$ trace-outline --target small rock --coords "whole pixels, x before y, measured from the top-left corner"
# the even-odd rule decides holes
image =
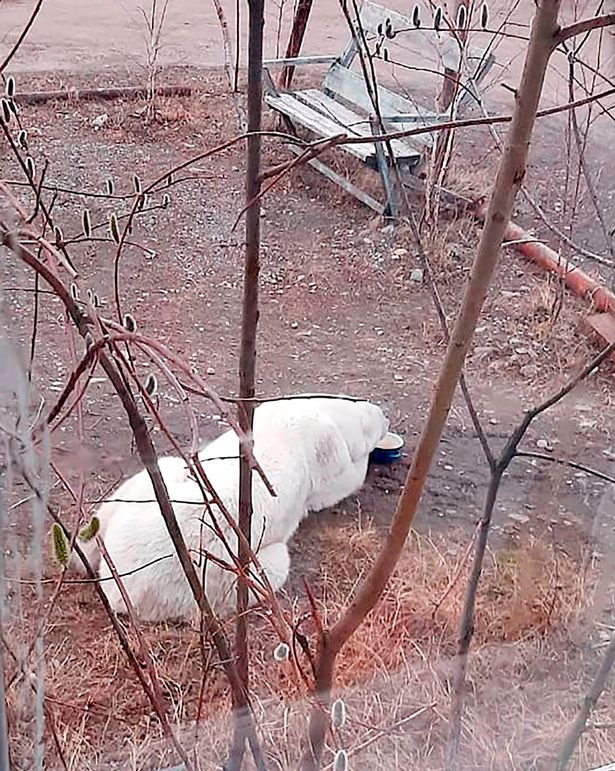
[[[424,271],[419,268],[415,268],[410,272],[409,280],[414,283],[422,283],[424,276]]]
[[[100,130],[107,123],[109,119],[109,115],[107,113],[103,113],[103,114],[96,116],[91,122],[92,127],[96,130]]]
[[[298,327],[298,322],[294,321],[290,325],[292,329],[297,329]]]
[[[549,441],[547,439],[541,438],[536,441],[536,445],[538,449],[549,451],[549,452],[553,450],[553,448]]]
[[[210,367],[207,368],[206,373],[209,375],[211,375],[215,374],[215,368],[214,368],[210,366]]]
[[[488,357],[492,357],[493,354],[496,350],[494,346],[478,346],[474,348],[474,355],[481,359]]]
[[[530,520],[529,516],[521,513],[509,513],[509,518],[521,524],[526,524]]]

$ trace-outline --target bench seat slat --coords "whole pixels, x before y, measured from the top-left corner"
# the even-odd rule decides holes
[[[349,133],[354,133],[361,136],[367,136],[372,134],[372,130],[367,118],[359,115],[334,99],[315,89],[310,89],[298,92],[297,96],[318,110],[324,112],[331,117],[343,127],[348,127]],[[398,160],[410,160],[420,157],[421,151],[412,147],[409,143],[403,140],[391,140],[392,149]]]
[[[340,57],[336,55],[315,55],[313,56],[291,57],[272,59],[263,61],[263,67],[266,69],[278,69],[291,66],[298,67],[310,65],[327,64],[332,64]]]
[[[329,97],[314,89],[290,93],[281,93],[277,95],[266,94],[266,101],[271,107],[287,116],[320,137],[326,138],[345,133],[358,136],[372,136],[371,128],[366,118],[350,110]],[[393,151],[398,162],[412,166],[419,162],[422,153],[400,140],[393,140]],[[344,145],[345,150],[366,163],[372,165],[376,164],[376,149],[373,142]]]

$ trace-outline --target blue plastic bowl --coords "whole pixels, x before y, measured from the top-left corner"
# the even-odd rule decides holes
[[[374,449],[370,455],[371,462],[379,464],[389,464],[401,458],[404,441],[402,437],[389,431]]]

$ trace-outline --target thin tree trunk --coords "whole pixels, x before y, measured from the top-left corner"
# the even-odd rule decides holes
[[[453,329],[427,419],[419,440],[385,545],[347,610],[331,630],[318,658],[316,677],[319,703],[314,706],[310,718],[309,745],[301,761],[301,771],[316,771],[319,767],[328,725],[328,717],[323,718],[324,708],[329,702],[337,653],[361,623],[379,599],[397,563],[418,507],[429,469],[447,419],[469,346],[496,267],[504,235],[515,197],[525,175],[528,150],[547,65],[558,29],[557,22],[560,0],[544,0],[536,14],[520,87],[504,153],[501,160],[477,254],[461,308]]]
[[[261,75],[262,67],[262,44],[264,20],[263,14],[264,6],[263,0],[250,0],[249,5],[250,22],[248,84],[248,131],[253,132],[247,142],[246,201],[249,206],[246,212],[246,246],[245,255],[239,384],[239,393],[242,400],[238,416],[241,428],[247,436],[251,435],[253,420],[255,388],[256,358],[256,336],[259,312],[258,305],[258,294],[260,242],[260,201],[257,197],[260,190],[261,139],[258,133],[261,129],[262,103]],[[242,450],[240,464],[239,524],[246,541],[239,549],[240,560],[245,567],[248,563],[251,534],[252,502],[252,471],[248,454]],[[243,613],[247,605],[247,585],[240,580],[238,594],[238,613]],[[247,685],[247,649],[238,647],[238,666]],[[245,627],[245,618],[238,618],[238,635]],[[238,643],[245,646],[245,632]]]
[[[509,465],[512,456],[502,469],[499,461],[492,473],[480,523],[478,542],[476,548],[460,625],[455,676],[452,688],[452,702],[449,720],[449,733],[446,751],[446,771],[455,771],[459,768],[458,757],[463,709],[468,655],[474,630],[474,614],[476,597],[484,560],[493,512],[505,468]]]
[[[463,51],[459,60],[458,70],[444,68],[444,76],[440,93],[438,99],[438,112],[443,113],[449,109],[457,95],[459,89],[460,73],[463,66]],[[443,131],[438,133],[436,140],[436,146],[434,156],[434,180],[438,181],[449,141],[452,145],[451,131]],[[466,0],[456,0],[452,7],[452,16],[450,23],[452,27],[456,27],[460,7],[465,7],[468,19],[471,8]],[[468,23],[464,29],[457,29],[449,33],[458,43],[461,51],[467,43],[467,27],[471,25]]]
[[[457,69],[444,68],[442,86],[437,101],[437,113],[444,113],[451,110],[450,119],[454,121],[457,117],[453,110],[455,100],[459,91],[465,49],[467,41],[467,29],[469,22],[461,29],[456,27],[460,9],[465,7],[467,20],[473,7],[473,3],[468,4],[467,0],[456,0],[452,4],[449,22],[450,27],[449,34],[456,42],[459,48],[460,55]],[[432,161],[427,180],[425,203],[425,220],[432,228],[436,226],[439,214],[440,198],[438,188],[444,184],[448,163],[452,155],[455,135],[453,130],[449,129],[437,133],[432,155]]]
[[[262,71],[264,16],[264,0],[249,0],[248,97],[248,128],[246,178],[246,235],[239,379],[239,393],[241,400],[238,412],[239,423],[245,435],[251,438],[253,422],[255,387],[256,367],[256,338],[258,319],[258,294],[260,243],[260,189],[261,143],[260,132],[262,120]],[[239,699],[234,700],[235,719],[234,734],[227,769],[241,769],[246,735],[246,713],[249,708],[249,649],[247,624],[248,584],[240,575],[237,587],[237,614],[235,644],[237,670],[243,689]],[[249,447],[243,446],[240,459],[239,490],[239,527],[245,540],[240,541],[238,555],[244,571],[248,570],[250,559],[252,508],[252,471]]]
[[[313,0],[299,0],[294,18],[287,48],[285,58],[294,58],[298,56],[300,51],[312,7]],[[292,65],[283,69],[279,82],[280,89],[286,89],[290,88],[295,69]]]

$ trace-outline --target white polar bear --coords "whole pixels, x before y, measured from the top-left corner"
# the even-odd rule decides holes
[[[253,472],[253,508],[251,544],[274,592],[286,582],[290,565],[287,543],[308,513],[331,506],[359,489],[364,482],[370,453],[387,432],[388,422],[380,408],[366,401],[307,396],[264,403],[254,411],[254,455],[277,494],[272,497],[258,473]],[[195,615],[196,605],[162,517],[147,472],[143,470],[123,483],[97,513],[100,523],[99,534],[139,617],[145,620],[187,619]],[[216,505],[206,506],[201,490],[181,458],[163,457],[158,462],[181,530],[214,611],[223,615],[234,609],[236,573],[229,548],[237,555],[237,536]],[[203,468],[221,501],[233,517],[237,518],[239,482],[239,439],[231,429],[206,446],[199,454]],[[80,544],[91,565],[99,572],[103,589],[113,609],[121,613],[127,610],[106,560],[102,559],[95,540]],[[212,516],[222,531],[226,545],[214,531]],[[81,562],[73,556],[72,564],[83,569]],[[257,599],[252,591],[251,604]]]

